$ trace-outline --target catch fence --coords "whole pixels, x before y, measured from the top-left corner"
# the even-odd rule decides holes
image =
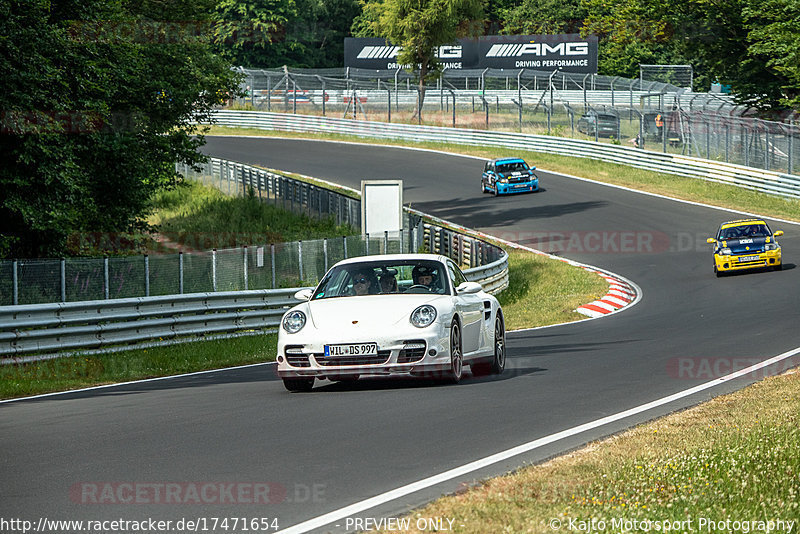
[[[752,117],[754,110],[736,103],[730,95],[718,93],[694,93],[667,83],[638,79],[529,70],[446,70],[435,85],[426,87],[423,108],[418,109],[419,92],[411,75],[403,70],[371,71],[360,69],[244,69],[246,96],[230,103],[232,108],[379,121],[519,132],[592,140],[729,163],[791,174],[796,170],[800,151],[800,128],[791,120],[787,122],[767,121]],[[591,126],[591,114],[599,114],[614,125],[613,133]]]

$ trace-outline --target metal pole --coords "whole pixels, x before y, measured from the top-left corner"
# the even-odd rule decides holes
[[[184,293],[184,261],[183,252],[179,250],[179,293],[182,294]]]
[[[794,128],[794,121],[790,119],[789,126],[788,149],[788,174],[793,174],[793,150]]]
[[[272,288],[275,289],[276,287],[276,276],[275,253],[275,245],[271,243],[270,247],[271,255],[271,271],[272,279],[271,277],[272,284]]]
[[[107,256],[104,259],[104,299],[110,299],[109,276],[109,260]]]
[[[366,238],[366,255],[369,255],[370,253],[370,238],[369,233],[367,233],[365,234]]]
[[[18,266],[18,261],[13,259],[12,266],[12,305],[19,305],[19,299]]]
[[[302,245],[302,241],[298,241],[298,251],[299,273],[299,277],[301,281],[304,279],[303,266]]]
[[[61,302],[66,302],[66,287],[65,264],[65,258],[61,258],[60,263],[60,280],[61,298]]]
[[[388,254],[388,248],[389,244],[388,237],[388,231],[384,231],[384,248],[383,252],[384,254]]]
[[[243,272],[244,286],[244,290],[248,290],[248,250],[247,246],[243,246]]]
[[[217,252],[215,248],[212,251],[212,288],[215,293],[217,290]]]
[[[326,273],[328,269],[328,241],[326,237],[323,241],[323,249],[324,265],[324,269]]]
[[[342,236],[343,244],[343,251],[344,259],[347,259],[348,257],[347,244],[347,240],[346,236]]]
[[[149,261],[149,257],[146,253],[144,256],[145,284],[145,296],[148,297],[150,296],[150,274]]]

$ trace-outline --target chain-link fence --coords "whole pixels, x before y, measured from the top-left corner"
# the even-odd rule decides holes
[[[489,264],[500,259],[503,250],[481,241],[423,221],[421,213],[405,210],[403,230],[378,236],[361,235],[285,243],[257,243],[240,248],[120,257],[13,260],[0,260],[0,305],[32,304],[56,302],[68,302],[191,293],[285,288],[315,285],[333,264],[343,259],[365,255],[425,251],[441,253],[454,259],[466,268]],[[184,177],[211,185],[231,194],[253,194],[265,202],[274,202],[294,211],[320,217],[336,217],[339,224],[360,227],[360,200],[281,175],[246,165],[213,159],[198,172],[180,165]]]
[[[411,75],[404,71],[367,71],[359,69],[244,69],[247,96],[230,103],[232,107],[278,112],[328,116],[387,122],[417,122],[431,125],[513,131],[595,140],[743,165],[792,174],[800,157],[800,128],[792,122],[773,122],[747,117],[753,110],[736,104],[730,95],[717,93],[693,93],[666,83],[637,79],[528,70],[446,70],[434,86],[427,87],[422,110],[418,109],[419,92]]]

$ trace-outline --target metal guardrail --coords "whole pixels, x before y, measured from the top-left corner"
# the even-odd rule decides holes
[[[286,309],[296,303],[292,295],[301,288],[214,292],[9,306],[0,306],[0,364],[54,358],[76,352],[107,352],[147,346],[165,345],[219,336],[230,337],[275,331]],[[425,222],[421,212],[407,209],[407,216],[417,222],[406,243],[411,251],[419,247],[451,257],[463,266],[470,266],[463,271],[468,280],[481,283],[488,292],[496,293],[508,287],[508,255],[499,247],[443,226],[444,221]],[[265,171],[250,166],[218,160],[211,164],[223,176],[237,185],[244,192]],[[309,194],[315,186],[300,181],[285,188],[302,209],[317,208],[319,195]],[[352,255],[388,252],[389,248],[388,236],[372,239],[377,242],[371,252],[368,247],[354,251]],[[301,279],[303,251],[299,251]],[[401,250],[405,250],[403,237],[399,236]],[[353,212],[361,213],[357,205]],[[347,199],[359,204],[360,200]],[[330,205],[340,205],[337,200]]]
[[[582,140],[530,134],[390,123],[252,111],[219,110],[214,114],[216,123],[223,126],[244,127],[279,131],[336,133],[376,139],[393,139],[422,142],[434,142],[497,147],[544,152],[575,157],[585,157],[660,172],[701,179],[774,195],[800,199],[800,175],[786,174],[733,164],[673,154],[656,152],[629,147]]]
[[[258,332],[268,333],[276,330],[286,309],[298,303],[292,296],[301,288],[237,291],[89,301],[0,307],[0,364],[57,357],[74,352],[101,352],[131,348],[142,342],[150,342],[149,346],[196,340],[216,334],[246,335]],[[489,292],[498,292],[508,286],[508,256],[504,252],[501,258],[487,265],[464,270],[467,280],[481,282]],[[428,225],[427,232],[432,236],[443,229]],[[450,243],[458,241],[458,235],[446,230]]]

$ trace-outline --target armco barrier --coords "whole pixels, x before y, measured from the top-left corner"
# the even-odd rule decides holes
[[[116,348],[136,348],[135,344],[148,342],[152,345],[164,345],[217,334],[239,335],[275,331],[286,308],[297,304],[292,295],[301,288],[239,291],[88,301],[83,302],[6,306],[0,308],[0,363],[12,363],[27,355],[38,354],[33,359],[43,359],[78,351],[93,352]],[[482,283],[487,291],[497,292],[508,286],[508,256],[504,252],[500,259],[487,265],[465,270],[468,280]],[[429,231],[436,231],[436,227],[427,226]]]
[[[448,143],[537,151],[569,156],[590,158],[660,172],[723,183],[759,192],[793,198],[800,198],[800,176],[779,173],[733,164],[684,156],[649,151],[620,145],[612,145],[590,141],[531,134],[401,124],[253,111],[219,110],[214,113],[216,124],[224,126],[241,127],[280,131],[347,134],[365,138]]]
[[[103,352],[137,347],[144,343],[148,345],[164,345],[218,336],[236,336],[275,331],[285,310],[296,303],[292,295],[301,288],[218,292],[58,303],[0,306],[0,364],[51,358],[76,352]],[[412,243],[423,245],[430,251],[451,257],[463,265],[473,266],[463,271],[468,280],[481,283],[488,292],[496,293],[508,287],[508,255],[498,247],[446,227],[443,221],[434,218],[434,222],[420,222],[417,232],[412,232]],[[406,210],[413,216],[421,219],[425,215],[415,210]],[[239,165],[239,171],[249,173],[248,169]]]

